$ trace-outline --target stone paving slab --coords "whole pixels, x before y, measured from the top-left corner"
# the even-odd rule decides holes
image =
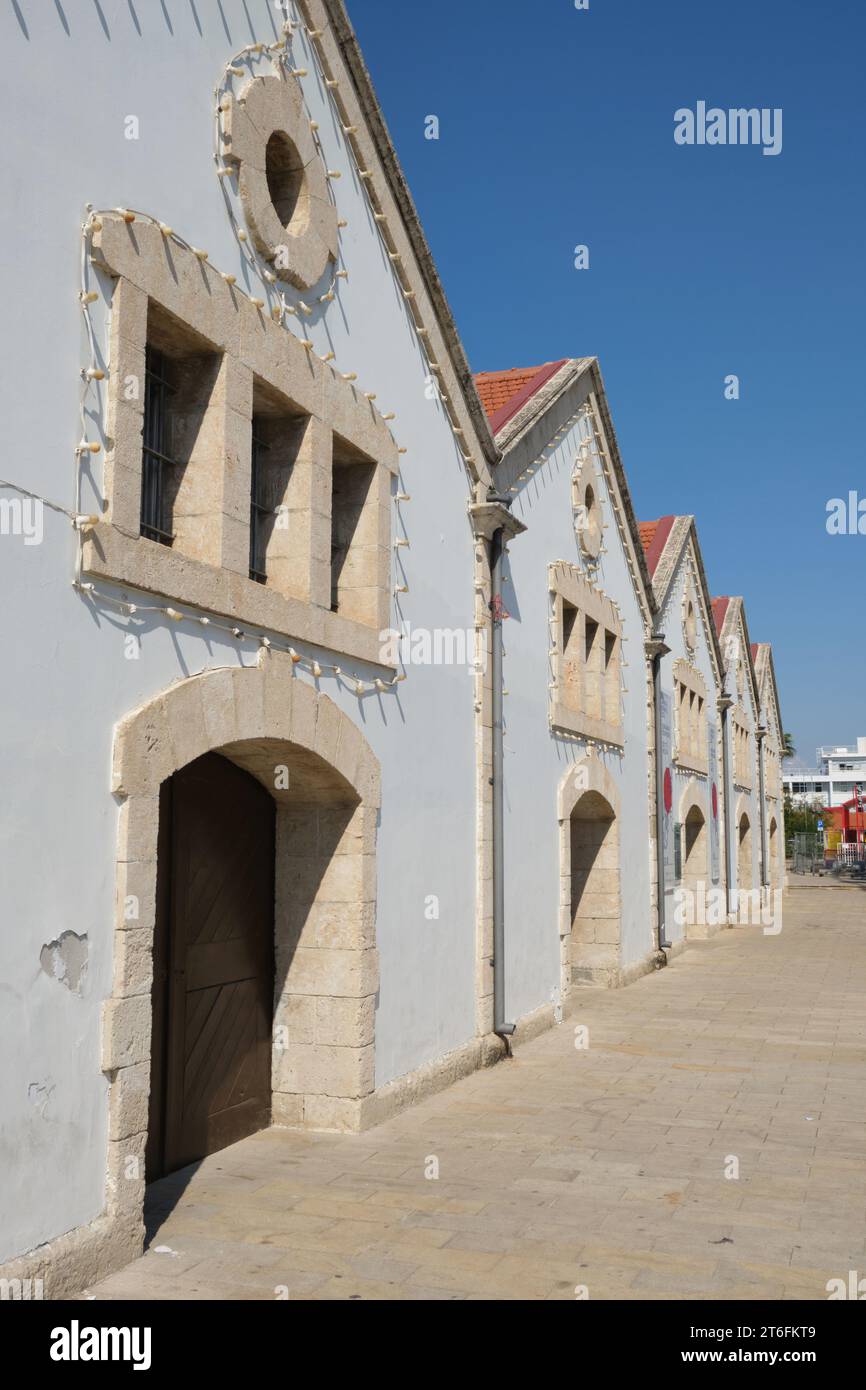
[[[151,1245],[143,1257],[87,1292],[95,1299],[572,1300],[583,1285],[592,1299],[826,1299],[826,1282],[866,1266],[866,893],[822,882],[787,895],[782,934],[765,937],[759,927],[736,927],[691,947],[670,966],[621,990],[583,989],[573,1018],[517,1050],[515,1057],[465,1080],[364,1135],[312,1134],[272,1128],[150,1188]],[[574,1047],[577,1024],[589,1029],[589,1048]],[[427,1179],[431,1157],[438,1161],[439,1177]]]

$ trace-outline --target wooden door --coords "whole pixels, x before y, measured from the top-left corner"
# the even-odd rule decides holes
[[[269,1125],[271,1112],[271,1044],[274,980],[274,802],[257,780],[217,754],[207,754],[176,774],[163,787],[161,796],[157,918],[154,949],[154,1001],[150,1120],[145,1168],[149,1180],[199,1159]]]

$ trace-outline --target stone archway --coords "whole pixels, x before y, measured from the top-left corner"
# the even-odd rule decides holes
[[[685,934],[687,938],[705,938],[708,934],[707,906],[709,893],[708,850],[709,844],[705,788],[692,778],[684,790],[681,798],[679,819],[682,826],[682,869],[681,886],[684,891],[684,916]]]
[[[738,890],[742,892],[749,892],[753,889],[752,836],[750,819],[746,810],[741,810],[738,816],[736,824],[737,842],[737,882]]]
[[[262,650],[257,665],[208,671],[173,685],[122,721],[115,730],[112,784],[120,805],[117,861],[113,990],[103,1007],[103,1069],[109,1080],[108,1214],[140,1235],[150,1086],[152,951],[156,907],[160,787],[165,780],[207,752],[218,752],[262,781],[276,802],[275,943],[276,968],[272,1108],[274,1123],[349,1130],[360,1128],[362,1101],[374,1088],[373,1052],[378,966],[375,944],[375,837],[381,785],[378,762],[358,728],[332,701],[296,676],[290,656]]]
[[[778,824],[775,814],[771,814],[768,835],[768,881],[770,888],[775,888],[781,885],[783,878],[783,868],[780,855],[780,846],[781,838],[778,831]]]
[[[619,985],[621,977],[621,905],[619,827],[619,793],[610,774],[596,756],[588,756],[572,767],[562,782],[559,795],[561,887],[560,906],[561,988],[563,999],[577,984]]]

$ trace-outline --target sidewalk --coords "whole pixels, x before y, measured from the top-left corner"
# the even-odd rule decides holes
[[[866,893],[825,882],[786,896],[784,930],[775,938],[754,927],[734,928],[692,947],[667,968],[619,991],[585,990],[577,1016],[517,1051],[516,1056],[358,1137],[268,1130],[152,1187],[153,1241],[144,1257],[87,1292],[99,1299],[572,1299],[581,1285],[592,1299],[827,1298],[826,1281],[866,1270]],[[576,1050],[574,1028],[589,1028],[589,1049]]]

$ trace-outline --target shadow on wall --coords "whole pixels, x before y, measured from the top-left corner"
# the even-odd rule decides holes
[[[173,6],[176,23],[186,8],[199,37],[205,37],[197,0],[159,0],[158,8],[151,0],[142,5],[141,0],[126,0],[131,23],[140,39],[145,37],[139,13],[144,13],[148,20],[153,16],[158,16],[170,37],[176,37],[171,10]],[[249,30],[249,38],[241,42],[253,43],[267,40],[257,31],[250,11],[251,7],[258,8],[262,27],[272,35],[272,41],[279,39],[282,20],[289,17],[269,0],[246,0],[243,6]],[[22,35],[29,41],[31,37],[27,19],[37,8],[44,10],[46,0],[9,0]],[[226,16],[222,0],[205,0],[203,11],[206,17],[217,14],[227,43],[234,42]],[[106,41],[112,42],[112,33],[100,0],[91,0],[94,14]],[[57,19],[68,38],[72,36],[69,20],[61,0],[53,0]]]

